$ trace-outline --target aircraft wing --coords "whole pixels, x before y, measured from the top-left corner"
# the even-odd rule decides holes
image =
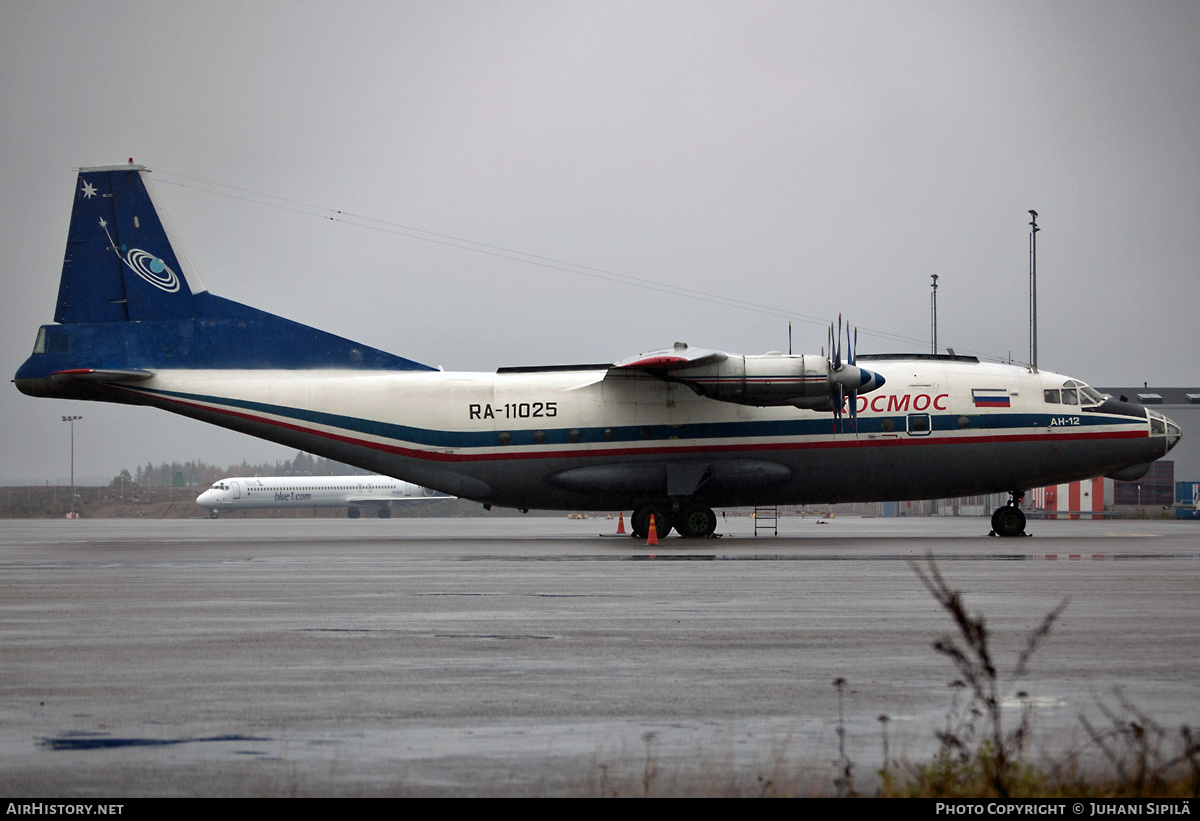
[[[353,496],[345,498],[344,503],[352,507],[372,507],[385,506],[391,503],[426,501],[433,499],[448,499],[456,498],[447,494],[437,493],[433,495],[403,496],[404,497],[390,496],[383,497],[377,496]]]
[[[729,356],[723,352],[689,346],[685,343],[677,343],[671,348],[658,350],[645,353],[616,362],[612,367],[616,369],[631,369],[657,371],[662,370],[675,370],[719,363]]]
[[[729,355],[719,351],[691,347],[684,343],[675,343],[674,347],[644,353],[609,364],[561,365],[534,367],[511,367],[498,369],[498,373],[539,373],[563,371],[574,371],[587,372],[580,383],[564,389],[570,391],[586,389],[595,384],[618,375],[628,378],[636,378],[639,371],[658,377],[664,377],[666,372],[717,364],[729,359]]]

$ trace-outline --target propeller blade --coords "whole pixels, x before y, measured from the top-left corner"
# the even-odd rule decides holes
[[[829,328],[829,377],[831,396],[834,406],[834,433],[845,432],[844,417],[847,413],[846,402],[849,398],[848,414],[852,430],[857,432],[857,399],[861,388],[865,392],[876,390],[884,384],[883,376],[868,370],[857,368],[857,328],[845,322],[846,361],[843,365],[842,354],[843,338],[842,334],[843,316],[839,314],[836,331],[831,321]]]
[[[839,312],[837,335],[837,346],[836,369],[840,371],[842,363],[841,335],[842,327],[842,316]]]

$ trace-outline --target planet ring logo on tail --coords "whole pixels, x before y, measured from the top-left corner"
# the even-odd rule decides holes
[[[160,258],[141,249],[129,249],[123,258],[121,257],[109,232],[106,222],[102,217],[99,222],[110,242],[110,247],[127,266],[139,276],[152,285],[168,293],[179,292],[181,284],[178,275]]]
[[[162,259],[140,249],[130,249],[123,260],[132,270],[149,283],[162,290],[169,293],[177,292],[180,288],[180,281],[175,272],[166,265]]]

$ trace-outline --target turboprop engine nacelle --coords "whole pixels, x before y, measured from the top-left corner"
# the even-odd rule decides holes
[[[843,397],[851,392],[866,393],[881,387],[885,380],[880,374],[845,363],[838,366],[822,355],[783,355],[776,352],[755,356],[725,354],[719,361],[666,371],[666,378],[689,386],[700,395],[720,401],[757,406],[787,406],[822,411],[834,411],[839,393],[836,386],[841,386]]]

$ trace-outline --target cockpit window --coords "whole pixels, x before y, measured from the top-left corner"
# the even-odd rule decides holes
[[[1061,389],[1044,389],[1044,401],[1049,404],[1083,405],[1089,406],[1102,404],[1105,400],[1104,396],[1094,389],[1076,380],[1066,380]]]

